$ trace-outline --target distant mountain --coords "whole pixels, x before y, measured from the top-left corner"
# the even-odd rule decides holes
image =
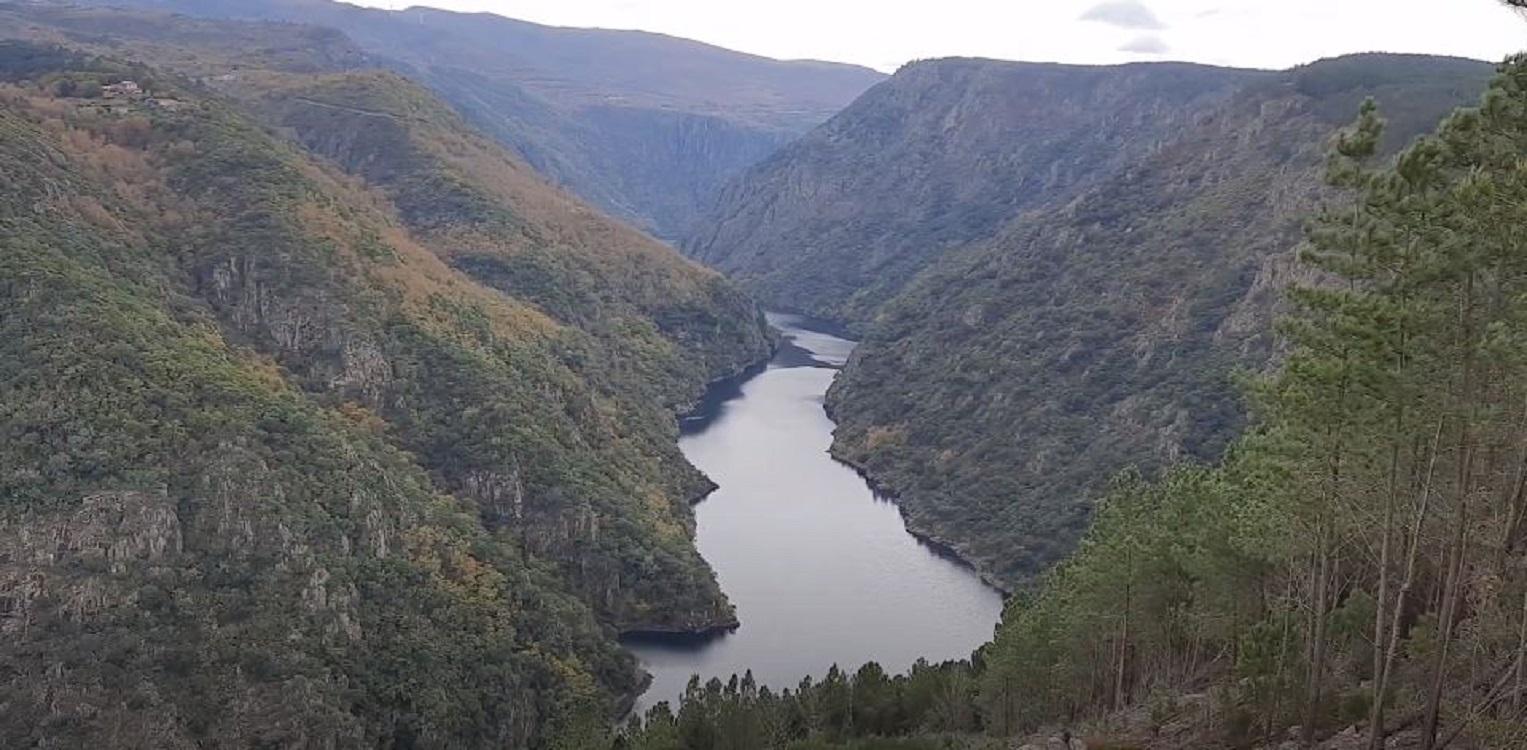
[[[608,211],[664,238],[678,239],[726,179],[834,114],[885,75],[863,67],[811,61],[780,61],[736,52],[688,40],[644,32],[549,27],[489,14],[465,14],[420,7],[397,11],[363,8],[330,0],[102,0],[96,4],[158,9],[202,17],[291,21],[340,29],[370,54],[437,91],[477,127],[520,153],[540,172]]]
[[[999,584],[1015,586],[1069,552],[1088,522],[1091,497],[1113,473],[1133,464],[1148,472],[1175,459],[1215,459],[1244,419],[1230,379],[1235,368],[1260,368],[1270,359],[1272,303],[1300,237],[1300,218],[1319,202],[1327,139],[1372,95],[1391,121],[1390,148],[1430,128],[1453,107],[1473,101],[1491,76],[1491,65],[1468,60],[1364,54],[1277,73],[1163,64],[1089,68],[959,60],[918,62],[872,90],[832,120],[730,184],[708,226],[685,246],[695,257],[726,271],[769,304],[834,318],[860,329],[865,339],[828,396],[838,425],[833,451],[899,498],[911,529],[953,547]]]
[[[677,451],[675,414],[696,400],[707,380],[731,374],[768,353],[769,343],[758,309],[725,279],[561,191],[422,87],[389,71],[360,68],[367,56],[336,31],[290,24],[207,21],[136,11],[0,3],[0,43],[0,372],[0,661],[0,746],[297,746],[538,747],[584,723],[602,729],[641,688],[642,673],[611,637],[623,629],[694,631],[732,624],[736,617],[693,545],[690,506],[710,485]]]
[[[1168,140],[1240,86],[1267,74],[1184,64],[1144,64],[1115,67],[1086,67],[948,58],[911,64],[861,97],[836,117],[731,182],[684,246],[686,253],[733,276],[770,305],[843,321],[863,329],[878,307],[949,248],[989,236],[1019,213],[1060,204]]]

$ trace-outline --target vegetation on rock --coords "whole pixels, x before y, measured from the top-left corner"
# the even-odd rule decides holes
[[[909,64],[826,123],[729,183],[684,245],[685,253],[727,273],[774,307],[839,321],[865,332],[881,306],[947,250],[989,236],[1022,212],[1063,204],[1105,176],[1143,156],[1200,118],[1201,111],[1263,73],[1175,63],[1092,67],[943,58]]]
[[[611,638],[618,627],[705,628],[733,621],[729,606],[691,543],[690,503],[706,485],[675,449],[673,413],[697,397],[706,379],[731,373],[768,350],[759,313],[723,281],[537,181],[524,166],[469,131],[425,93],[388,74],[321,75],[245,68],[234,100],[174,74],[101,56],[94,41],[78,49],[0,41],[0,302],[0,538],[0,625],[6,633],[0,727],[5,745],[62,744],[161,747],[248,745],[544,746],[578,726],[603,724],[642,685],[639,669]],[[457,188],[430,204],[377,174],[348,176],[258,123],[281,112],[254,105],[263,92],[342,89],[347,107],[404,110],[422,124],[401,133],[401,178]],[[543,286],[482,284],[453,266],[466,247],[529,268]],[[173,66],[158,16],[131,43],[135,55]],[[22,36],[68,36],[68,26],[9,5],[28,18]],[[324,121],[330,143],[362,143],[362,121]],[[553,303],[560,289],[601,301],[574,319]],[[224,44],[284,30],[229,23]],[[439,155],[469,145],[476,172]],[[310,128],[300,140],[335,160]],[[275,46],[239,56],[246,65]]]
[[[432,89],[482,132],[523,156],[538,171],[610,214],[665,238],[679,239],[725,180],[825,119],[885,76],[867,68],[833,63],[771,60],[659,34],[545,26],[484,13],[468,14],[423,7],[388,10],[323,0],[103,0],[94,4],[170,11],[194,17],[277,21],[326,27],[342,32],[368,53],[370,65],[388,67]]]
[[[995,738],[1020,737],[1036,728],[1085,725],[1092,740],[1107,747],[1366,747],[1400,747],[1527,747],[1527,447],[1523,435],[1527,350],[1527,260],[1519,228],[1527,200],[1527,57],[1508,61],[1477,107],[1460,110],[1391,160],[1382,158],[1384,124],[1371,100],[1336,142],[1323,174],[1331,190],[1312,217],[1288,283],[1281,332],[1286,352],[1273,372],[1247,380],[1252,426],[1215,466],[1180,462],[1153,480],[1131,471],[1115,477],[1079,550],[1031,591],[1013,597],[996,639],[964,663],[917,667],[907,676],[888,678],[874,665],[776,696],[742,682],[692,684],[676,714],[663,704],[615,743],[622,747],[854,747],[857,740],[887,747],[978,747],[974,730]],[[1132,706],[1144,707],[1147,723],[1123,733],[1109,721]],[[1194,726],[1187,738],[1160,733],[1185,720]]]
[[[1369,94],[1401,102],[1389,144],[1400,145],[1437,122],[1449,109],[1478,95],[1490,69],[1480,62],[1366,55],[1325,62],[1251,82],[1141,157],[1061,205],[1020,215],[990,238],[947,252],[879,310],[854,358],[828,395],[838,427],[833,450],[899,499],[911,529],[951,546],[999,584],[1013,588],[1068,554],[1089,523],[1091,505],[1111,476],[1131,465],[1148,475],[1177,460],[1214,461],[1244,424],[1234,373],[1265,368],[1275,353],[1271,325],[1281,285],[1304,275],[1288,252],[1321,196],[1321,155],[1330,132]]]

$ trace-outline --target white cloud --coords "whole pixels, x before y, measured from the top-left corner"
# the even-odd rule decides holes
[[[1149,7],[1135,0],[1107,0],[1087,9],[1079,16],[1079,20],[1095,21],[1128,29],[1141,29],[1158,30],[1164,28],[1164,24],[1156,16]]]
[[[1150,55],[1162,55],[1170,52],[1171,48],[1159,35],[1143,35],[1134,38],[1116,48],[1123,52],[1136,53]]]
[[[411,0],[461,10],[484,10],[543,23],[657,31],[774,57],[840,60],[891,69],[910,59],[959,55],[1096,64],[1160,58],[1159,54],[1126,49],[1139,32],[1079,19],[1100,0],[619,0]],[[1147,0],[1155,17],[1170,30],[1170,58],[1215,64],[1278,68],[1345,53],[1374,50],[1458,55],[1494,60],[1527,47],[1527,21],[1490,0]],[[410,0],[359,0],[373,5],[401,7]]]

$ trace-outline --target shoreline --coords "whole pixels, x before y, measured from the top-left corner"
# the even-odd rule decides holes
[[[687,410],[675,414],[681,439],[705,431],[728,411],[727,404],[742,397],[744,384],[773,367],[809,367],[833,370],[832,381],[843,368],[838,357],[846,356],[843,345],[858,346],[858,341],[845,335],[847,331],[829,321],[820,321],[795,314],[770,311],[771,345],[767,357],[762,357],[733,372],[711,380]],[[875,500],[896,505],[898,531],[911,537],[923,553],[952,564],[1003,602],[1013,591],[986,574],[954,545],[912,522],[902,502],[863,467],[839,454],[834,443],[823,451],[833,463],[850,468]],[[699,650],[736,632],[741,626],[740,618],[721,616],[710,622],[652,624],[634,623],[616,630],[618,642],[629,653],[647,647],[658,652]],[[837,343],[822,342],[831,359],[824,360],[813,350],[794,343],[791,331],[797,339],[807,332],[842,340]],[[692,508],[712,496],[721,486],[704,473],[705,485],[694,489],[688,503]],[[622,706],[642,706],[642,697],[651,691],[652,682],[648,679],[634,696],[623,696]],[[834,435],[839,428],[824,394],[818,403]]]
[[[895,494],[872,476],[863,465],[841,455],[835,444],[827,451],[834,461],[854,471],[878,498],[895,506],[902,521],[903,528],[922,545],[939,556],[957,564],[977,575],[984,584],[1001,594],[1005,600],[1016,592],[990,575],[959,551],[955,545],[937,536],[934,532],[918,527],[908,515],[906,507]],[[827,416],[832,419],[830,409]]]

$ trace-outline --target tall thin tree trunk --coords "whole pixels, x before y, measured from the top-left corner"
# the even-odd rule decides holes
[[[1308,747],[1313,744],[1320,709],[1327,644],[1327,620],[1331,555],[1329,550],[1328,525],[1323,519],[1317,533],[1319,548],[1314,565],[1316,569],[1309,670],[1306,688],[1306,700],[1303,723],[1301,727],[1301,746]]]
[[[1457,523],[1455,527],[1451,557],[1442,613],[1439,626],[1441,645],[1435,667],[1431,689],[1428,699],[1423,732],[1423,750],[1434,750],[1440,716],[1440,705],[1445,683],[1459,600],[1461,596],[1465,557],[1464,550],[1467,539],[1467,495],[1460,499]]]
[[[1284,616],[1283,621],[1283,627],[1280,641],[1275,680],[1273,687],[1273,698],[1267,718],[1267,726],[1266,730],[1269,743],[1272,736],[1274,723],[1282,712],[1284,692],[1284,681],[1291,631],[1291,618]],[[1289,578],[1284,600],[1289,600],[1293,598],[1293,580]]]
[[[1376,599],[1373,646],[1373,693],[1369,718],[1370,736],[1370,750],[1382,750],[1384,742],[1385,698],[1387,680],[1385,654],[1382,645],[1385,641],[1386,629],[1385,610],[1389,595],[1390,561],[1395,511],[1395,495],[1397,491],[1400,447],[1396,441],[1392,446],[1389,485],[1386,495],[1381,533],[1378,590]]]
[[[1527,440],[1523,440],[1511,493],[1506,503],[1508,513],[1506,522],[1503,526],[1502,540],[1497,554],[1496,567],[1499,573],[1504,574],[1506,565],[1518,541],[1524,514],[1527,510]],[[1519,433],[1527,435],[1527,405],[1524,405],[1522,419],[1518,429]]]
[[[1343,414],[1336,428],[1336,439],[1330,462],[1327,491],[1321,508],[1317,510],[1316,534],[1318,550],[1314,564],[1315,572],[1309,671],[1306,687],[1306,700],[1303,723],[1301,727],[1301,746],[1308,747],[1313,744],[1320,707],[1327,647],[1327,622],[1330,605],[1330,585],[1334,528],[1334,508],[1340,489],[1344,456],[1344,444],[1340,430],[1344,422],[1349,373],[1344,372],[1340,389],[1339,403]],[[1348,357],[1344,351],[1343,362]]]
[[[1408,362],[1408,334],[1403,313],[1398,318],[1401,322],[1398,330],[1394,372],[1396,383],[1400,384],[1390,395],[1396,399],[1388,483],[1384,507],[1379,569],[1378,593],[1376,599],[1373,648],[1373,693],[1369,720],[1370,734],[1370,750],[1382,750],[1385,740],[1385,716],[1389,667],[1384,647],[1386,640],[1386,626],[1398,629],[1400,613],[1396,613],[1392,621],[1386,623],[1385,609],[1388,605],[1391,573],[1391,551],[1393,542],[1400,469],[1401,444],[1406,433],[1406,402],[1403,382]],[[1406,305],[1406,295],[1402,292],[1397,302],[1403,311]]]
[[[1527,446],[1524,446],[1523,460],[1519,468],[1514,491],[1510,501],[1508,519],[1505,525],[1497,563],[1498,568],[1504,571],[1504,567],[1511,554],[1515,552],[1517,545],[1521,542],[1524,520],[1527,520]]]
[[[1398,654],[1404,610],[1414,585],[1423,526],[1430,504],[1431,490],[1444,423],[1444,419],[1439,419],[1428,461],[1428,467],[1419,495],[1416,512],[1412,520],[1407,547],[1405,573],[1395,600],[1390,625],[1388,642],[1384,652],[1380,678],[1376,676],[1374,703],[1378,708],[1370,725],[1370,748],[1377,750],[1384,746],[1386,732],[1383,722],[1383,706],[1386,699],[1388,677],[1391,673]],[[1380,644],[1374,643],[1377,650]]]
[[[1524,687],[1527,687],[1527,593],[1524,593],[1523,614],[1516,667],[1515,686],[1512,708],[1512,715],[1520,717],[1522,712]]]
[[[1452,553],[1448,563],[1448,583],[1443,591],[1443,602],[1438,633],[1441,637],[1441,648],[1437,655],[1437,665],[1432,676],[1431,694],[1426,700],[1426,725],[1422,732],[1424,750],[1432,750],[1437,742],[1437,725],[1441,710],[1441,694],[1448,678],[1448,660],[1452,647],[1452,637],[1458,617],[1458,600],[1463,599],[1463,578],[1464,548],[1469,530],[1469,480],[1474,453],[1466,422],[1459,438],[1461,457],[1458,463],[1458,520],[1452,535]]]
[[[1126,579],[1125,586],[1124,609],[1115,683],[1115,710],[1122,710],[1127,703],[1125,689],[1130,632],[1131,600],[1131,581]]]
[[[1445,684],[1458,604],[1461,594],[1474,449],[1472,415],[1474,392],[1474,347],[1473,328],[1475,308],[1474,292],[1475,274],[1471,271],[1465,276],[1459,311],[1459,340],[1462,361],[1460,385],[1456,402],[1460,416],[1457,471],[1455,479],[1456,505],[1456,523],[1439,627],[1441,643],[1426,708],[1423,732],[1423,750],[1435,750],[1441,700]]]

